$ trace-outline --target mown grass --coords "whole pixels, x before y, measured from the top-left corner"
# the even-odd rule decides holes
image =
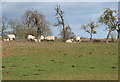
[[[80,43],[82,44],[74,43],[52,42],[43,42],[39,43],[29,42],[3,42],[3,63],[4,68],[2,68],[3,80],[26,80],[24,79],[31,80],[118,80],[118,44],[116,43],[107,43],[109,44],[103,43]]]

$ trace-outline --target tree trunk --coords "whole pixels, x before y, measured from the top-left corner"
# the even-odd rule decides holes
[[[91,42],[92,40],[92,29],[90,35],[91,36],[90,39]]]
[[[3,30],[2,29],[1,33],[2,39],[4,36]]]
[[[15,34],[15,30],[13,25],[13,34]]]
[[[30,28],[28,23],[28,34],[30,34]]]
[[[66,35],[65,28],[63,28],[63,33],[64,31],[63,38],[64,43],[66,39]]]
[[[109,32],[107,36],[107,42],[108,44],[109,35],[110,37],[111,30],[109,30]]]
[[[117,31],[118,33],[117,42],[119,42],[120,38],[120,27]]]
[[[65,27],[64,20],[61,16],[63,28],[64,35],[63,33],[63,40],[65,43],[66,39],[66,34]]]
[[[38,13],[37,17],[36,22],[37,20],[37,36],[38,42],[41,42],[41,32],[40,19],[40,15]]]
[[[37,30],[37,36],[38,42],[41,42],[41,31],[39,27]]]

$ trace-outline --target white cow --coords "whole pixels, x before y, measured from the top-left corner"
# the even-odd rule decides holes
[[[7,37],[6,41],[10,41],[9,37],[8,39]]]
[[[4,38],[1,40],[6,41],[7,41],[7,38]]]
[[[41,36],[41,40],[44,40],[44,36],[42,34]]]
[[[30,40],[34,40],[35,38],[36,37],[32,35],[28,35],[27,37],[28,41]]]
[[[36,42],[38,42],[38,40],[36,39],[32,39]]]
[[[30,35],[27,36],[28,41],[31,40],[32,40],[36,42],[41,42],[39,40],[34,37],[36,36]],[[44,36],[42,34],[41,36],[41,40],[44,40]]]
[[[15,40],[15,35],[13,34],[8,34],[8,38],[11,42],[11,40]]]
[[[9,41],[11,39],[7,38],[4,38],[1,40],[5,41]]]
[[[65,41],[68,43],[72,43],[73,41],[73,39],[69,39]]]
[[[55,36],[47,36],[46,35],[45,40],[50,41],[55,41]]]
[[[37,39],[37,42],[40,42],[44,40],[44,36],[42,34],[41,36],[40,39]],[[40,40],[41,39],[41,40]],[[36,41],[35,42],[36,42]]]
[[[76,37],[76,42],[81,42],[81,40],[79,36]]]

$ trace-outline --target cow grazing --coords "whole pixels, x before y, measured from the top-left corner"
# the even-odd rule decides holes
[[[73,41],[73,39],[69,39],[65,41],[68,43],[72,43]]]
[[[10,39],[8,38],[4,38],[1,40],[6,41],[10,41]]]
[[[35,39],[35,36],[31,35],[28,35],[27,37],[28,41],[31,40],[31,41]]]
[[[55,36],[46,36],[44,39],[48,41],[55,41]]]
[[[37,39],[33,39],[33,41],[38,42],[38,40]]]
[[[36,36],[30,35],[27,36],[28,42],[30,40],[36,42],[40,42],[38,38],[37,40],[35,37]],[[44,40],[44,36],[42,34],[41,36],[41,40]]]
[[[37,42],[40,42],[44,40],[44,36],[42,34],[40,38],[41,39],[37,39]],[[36,41],[35,40],[35,42],[36,42]]]
[[[81,40],[79,36],[76,37],[76,42],[81,42]]]
[[[41,36],[41,40],[44,40],[44,36],[42,34]]]
[[[13,34],[8,34],[8,37],[10,41],[13,40],[15,40],[15,35]]]
[[[7,41],[7,38],[2,38],[3,41]]]

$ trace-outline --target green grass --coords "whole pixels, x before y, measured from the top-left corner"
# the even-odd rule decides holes
[[[39,43],[29,42],[3,42],[3,55],[4,55],[3,59],[3,63],[2,64],[7,68],[1,68],[4,70],[2,71],[3,77],[2,75],[3,80],[26,80],[24,79],[31,80],[118,80],[118,44],[116,43],[107,43],[109,44],[103,43],[82,43],[80,44],[76,43],[72,43],[52,42],[43,42]],[[72,65],[75,65],[75,67],[72,67]],[[50,61],[53,60],[55,61]],[[114,67],[116,68],[111,68]]]

